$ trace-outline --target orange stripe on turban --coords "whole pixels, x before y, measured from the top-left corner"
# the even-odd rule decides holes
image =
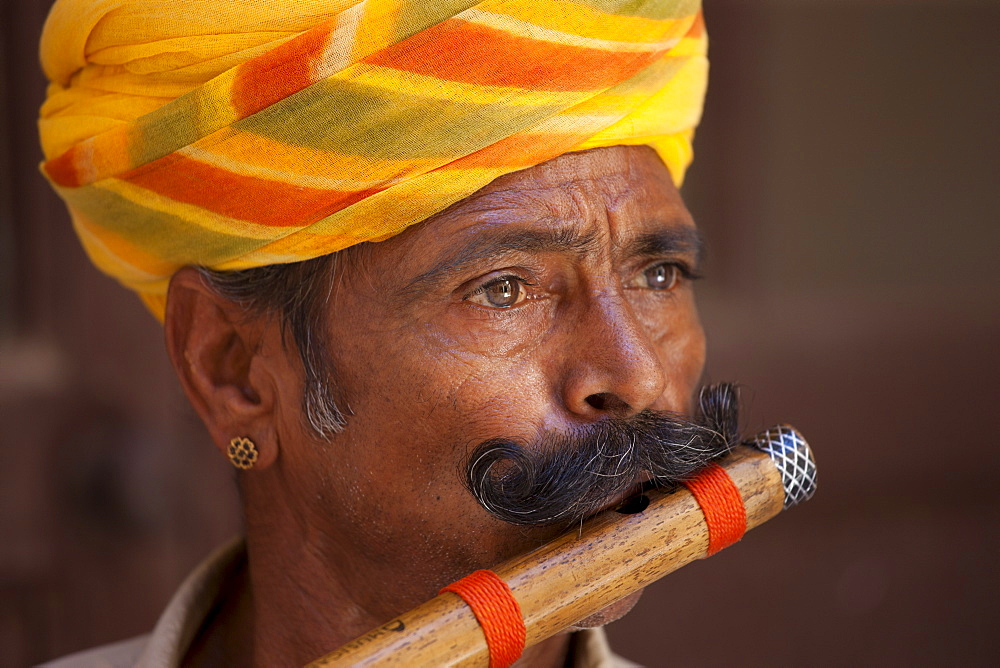
[[[534,165],[566,152],[622,144],[647,144],[656,149],[679,185],[692,156],[691,137],[700,117],[707,77],[706,39],[698,0],[513,0],[410,2],[399,0],[269,0],[263,3],[214,0],[56,0],[42,36],[42,64],[51,82],[40,120],[45,175],[66,202],[83,245],[97,266],[140,294],[154,313],[161,317],[170,275],[186,264],[226,270],[306,260],[362,242],[383,240],[459,201],[501,175]]]

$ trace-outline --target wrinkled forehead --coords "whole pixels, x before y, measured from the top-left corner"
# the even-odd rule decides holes
[[[563,155],[542,164],[501,177],[462,201],[391,239],[373,245],[372,250],[403,273],[420,273],[446,255],[458,263],[463,257],[482,249],[484,245],[502,246],[505,239],[512,248],[529,252],[562,246],[571,250],[575,243],[590,243],[595,250],[598,245],[623,246],[640,237],[677,230],[691,231],[687,238],[695,239],[694,223],[664,164],[653,150],[643,146],[617,146]]]
[[[643,146],[618,146],[562,155],[547,162],[500,178],[413,230],[413,236],[428,235],[476,233],[485,227],[496,233],[502,232],[501,227],[514,224],[559,225],[564,224],[589,225],[605,222],[618,223],[629,217],[630,227],[642,224],[642,220],[694,225],[667,169],[653,150]]]

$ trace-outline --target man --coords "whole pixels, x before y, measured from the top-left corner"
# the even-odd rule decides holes
[[[164,324],[168,349],[182,386],[219,450],[238,467],[247,538],[214,556],[186,582],[150,637],[68,659],[70,666],[107,659],[143,665],[294,665],[316,658],[436,594],[446,584],[542,544],[584,517],[619,502],[644,479],[684,476],[727,448],[731,436],[670,417],[690,412],[706,349],[692,291],[702,245],[677,189],[688,162],[707,72],[699,4],[690,0],[424,3],[320,0],[236,4],[222,0],[57,0],[42,39],[42,60],[52,84],[42,113],[43,171],[67,202],[83,244],[97,265],[137,292]],[[522,665],[615,665],[599,631],[560,634],[524,651]],[[696,429],[697,439],[656,455],[653,451],[679,429]],[[577,625],[598,626],[628,611],[631,598]],[[476,471],[484,456],[501,465]]]

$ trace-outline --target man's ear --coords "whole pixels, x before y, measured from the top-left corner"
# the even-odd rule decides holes
[[[173,276],[169,286],[164,324],[167,349],[186,396],[207,427],[215,445],[225,456],[232,438],[245,437],[254,442],[259,454],[253,470],[265,469],[277,459],[278,440],[274,425],[277,394],[271,362],[261,353],[268,324],[265,319],[248,314],[242,306],[216,293],[195,268],[185,267]]]

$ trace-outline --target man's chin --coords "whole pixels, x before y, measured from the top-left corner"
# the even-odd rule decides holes
[[[579,630],[600,627],[610,623],[619,619],[632,610],[645,590],[641,589],[577,622],[570,627],[570,630]]]

